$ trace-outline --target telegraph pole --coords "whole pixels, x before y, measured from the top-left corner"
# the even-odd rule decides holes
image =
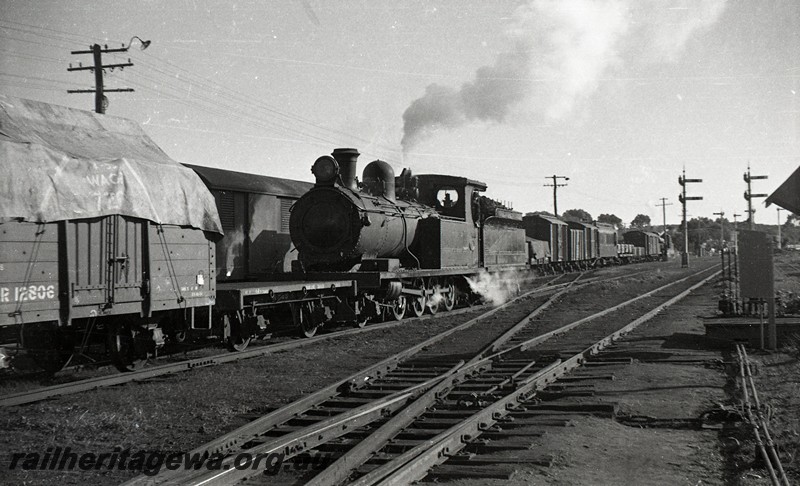
[[[672,205],[672,203],[667,203],[665,202],[669,199],[667,198],[662,197],[661,199],[660,197],[661,203],[656,206],[661,206],[662,208],[663,228],[663,232],[665,236],[667,232],[666,221],[666,209],[665,211],[666,206]]]
[[[780,208],[776,208],[777,210],[777,249],[780,250],[781,248],[781,227],[780,212],[784,209]]]
[[[768,176],[764,175],[753,176],[750,172],[750,167],[748,163],[747,171],[744,175],[744,180],[747,184],[747,189],[744,194],[744,198],[748,201],[748,207],[747,211],[750,231],[754,229],[754,215],[755,211],[752,207],[752,198],[756,198],[767,197],[767,194],[752,194],[751,189],[751,181],[753,180],[768,179]]]
[[[553,175],[554,176],[548,176],[544,178],[548,179],[553,178],[553,183],[543,185],[546,187],[553,187],[553,193],[554,215],[558,218],[557,203],[557,187],[564,187],[568,184],[559,184],[557,180],[560,179],[567,181],[569,180],[569,177]]]
[[[720,252],[722,252],[722,249],[724,237],[724,224],[723,217],[725,213],[722,209],[721,211],[716,213],[711,213],[714,215],[718,215],[720,220]]]
[[[738,248],[738,223],[737,218],[742,216],[739,214],[734,213],[732,216],[734,221],[734,227],[733,242],[734,248]]]
[[[702,200],[703,196],[686,196],[686,183],[700,183],[704,181],[701,179],[687,179],[685,175],[685,169],[684,167],[682,176],[679,176],[679,183],[682,187],[682,192],[679,196],[679,200],[682,204],[683,223],[684,243],[684,248],[682,254],[682,267],[686,269],[689,265],[688,242],[688,227],[686,203],[689,200]]]
[[[80,71],[89,70],[94,71],[95,79],[95,89],[77,90],[67,90],[68,94],[83,93],[95,93],[95,113],[104,114],[109,100],[103,94],[107,92],[134,92],[133,88],[105,89],[103,77],[104,69],[111,69],[118,68],[122,70],[123,68],[133,66],[129,58],[127,63],[123,63],[104,65],[102,63],[102,53],[127,52],[133,40],[138,39],[142,45],[141,49],[144,50],[150,45],[150,41],[143,41],[137,36],[133,36],[127,47],[124,44],[121,48],[109,49],[107,45],[101,48],[99,44],[92,45],[90,50],[80,51],[71,51],[72,55],[85,54],[92,54],[94,65],[84,67],[80,62],[78,67],[73,68],[71,63],[67,71]]]

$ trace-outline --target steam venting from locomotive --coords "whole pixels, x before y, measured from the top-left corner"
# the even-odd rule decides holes
[[[727,0],[697,0],[680,7],[670,8],[672,3],[659,0],[571,0],[534,0],[517,8],[506,34],[512,47],[498,56],[493,64],[479,68],[472,81],[466,82],[458,89],[433,83],[427,87],[423,96],[413,101],[403,114],[404,132],[401,143],[405,153],[440,129],[454,129],[476,121],[505,123],[516,115],[537,114],[551,120],[562,119],[574,111],[598,89],[602,77],[615,70],[621,72],[627,58],[645,58],[646,62],[674,61],[693,34],[715,23],[724,10]]]
[[[482,272],[474,277],[466,277],[467,282],[473,292],[480,295],[486,302],[494,306],[498,306],[504,304],[519,292],[521,280],[523,276],[519,271],[509,271],[496,273]]]

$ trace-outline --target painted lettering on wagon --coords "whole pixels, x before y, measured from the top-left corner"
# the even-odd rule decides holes
[[[0,302],[17,302],[41,300],[51,299],[55,298],[55,285],[31,285],[29,286],[7,288],[9,287],[0,287]]]
[[[83,176],[89,187],[91,196],[96,198],[98,210],[118,208],[122,205],[123,201],[125,181],[124,173],[120,172],[120,167],[114,164],[102,163],[92,163],[92,172]]]
[[[86,175],[86,179],[90,185],[95,186],[105,186],[111,184],[116,185],[120,183],[120,179],[122,178],[121,174],[113,173],[106,174],[96,174]]]

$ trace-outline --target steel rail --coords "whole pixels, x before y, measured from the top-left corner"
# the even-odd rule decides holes
[[[532,317],[539,314],[573,286],[582,275],[578,275],[568,286],[552,296],[543,304],[512,328],[512,332],[506,332],[486,348],[481,351],[455,375],[443,381],[400,411],[397,415],[376,429],[366,438],[330,465],[313,479],[311,484],[322,485],[336,484],[349,476],[352,470],[365,462],[373,452],[383,447],[390,438],[394,436],[432,406],[440,399],[447,395],[456,383],[468,381],[466,377],[477,374],[478,370],[485,371],[491,369],[490,364],[509,351],[522,348],[522,343],[507,350],[488,357],[485,355],[498,347],[531,321]],[[258,471],[244,470],[240,472],[208,474],[204,478],[192,483],[196,485],[217,484],[230,484],[258,473]],[[490,393],[513,382],[534,365],[532,361],[483,393]],[[588,319],[582,319],[582,324],[605,313],[601,313]],[[656,290],[662,290],[670,284]],[[633,298],[629,303],[638,300]],[[677,282],[685,281],[685,277]]]
[[[256,435],[261,431],[271,428],[337,395],[341,386],[350,383],[363,383],[387,373],[394,366],[423,349],[451,334],[464,329],[512,304],[518,300],[530,295],[544,291],[552,291],[562,287],[562,290],[550,298],[549,303],[569,289],[576,281],[554,285],[552,280],[543,285],[513,299],[501,306],[492,309],[456,327],[452,328],[386,360],[317,392],[256,420],[242,427],[193,450],[188,454],[208,454],[228,450],[245,440]],[[167,471],[155,478],[136,478],[124,484],[128,485],[143,484],[162,484],[176,481],[180,471]],[[471,363],[470,369],[465,368],[461,374],[436,389],[446,388],[454,381],[458,381],[464,373],[468,374],[474,370],[486,365],[486,362]],[[580,285],[585,286],[596,282],[600,277],[595,277]],[[629,277],[631,274],[601,280],[608,281]],[[183,476],[179,483],[184,484],[189,479]],[[216,481],[227,475],[223,474],[212,481]],[[206,484],[199,480],[198,484]],[[248,453],[253,452],[248,448]]]
[[[237,429],[215,439],[192,450],[188,454],[210,454],[229,450],[245,442],[262,431],[270,429],[308,409],[318,405],[338,395],[341,388],[351,384],[358,385],[369,382],[387,373],[401,362],[450,335],[456,332],[466,329],[508,307],[517,301],[533,294],[553,290],[553,287],[547,289],[546,284],[520,295],[502,305],[493,308],[459,325],[445,331],[385,359],[346,378],[302,398],[286,406],[265,415]],[[163,471],[160,475],[153,477],[139,476],[123,484],[126,486],[164,484],[174,482],[181,472],[177,471]]]
[[[447,457],[454,454],[485,430],[495,424],[512,410],[518,407],[535,393],[560,377],[581,366],[587,359],[645,322],[653,318],[665,308],[677,302],[696,289],[712,280],[719,272],[715,273],[653,309],[620,329],[612,333],[564,361],[557,360],[542,370],[520,382],[518,388],[467,419],[372,471],[351,484],[362,486],[375,484],[386,485],[403,485],[420,480],[426,476],[430,468],[445,461]]]
[[[759,451],[769,474],[772,484],[776,486],[780,484],[777,477],[769,456],[767,453],[759,431],[759,428],[753,415],[752,408],[749,397],[748,387],[746,381],[744,366],[744,359],[741,354],[741,350],[737,347],[739,354],[740,377],[742,381],[743,399],[743,408],[744,408],[752,429],[756,443],[756,447]]]
[[[374,324],[361,328],[348,329],[327,334],[281,343],[266,345],[236,353],[228,352],[208,357],[196,358],[175,363],[164,364],[129,372],[85,379],[8,395],[0,398],[0,407],[4,407],[27,404],[58,396],[73,394],[105,387],[146,380],[159,376],[183,372],[261,356],[306,346],[331,339],[388,329],[416,319],[423,320],[437,317],[430,315],[422,317]],[[553,284],[549,281],[536,288],[517,297],[517,299],[536,293],[546,293],[569,285],[569,283]],[[461,309],[448,313],[448,315],[457,315],[476,310],[474,307]],[[493,308],[492,313],[501,308]]]
[[[338,484],[350,475],[351,471],[365,462],[373,451],[379,450],[386,444],[388,439],[394,436],[413,419],[435,404],[436,400],[445,394],[434,394],[430,391],[398,414],[397,420],[393,419],[345,454],[323,471],[313,478],[309,484],[316,486],[327,486]],[[611,311],[602,311],[560,328],[486,357],[487,353],[496,351],[516,333],[529,323],[532,317],[540,313],[556,300],[564,291],[554,296],[493,342],[474,358],[467,363],[467,365],[477,362],[493,361],[512,351],[525,349],[576,327],[608,314]],[[684,281],[709,269],[704,269],[697,273],[660,287],[644,295],[629,300],[610,309],[616,310],[662,290],[670,286]],[[535,363],[533,361],[510,377],[487,390],[483,395],[495,392],[512,383]],[[578,276],[572,283],[578,280]]]
[[[545,310],[557,300],[560,296],[569,291],[572,286],[583,274],[582,272],[563,289],[554,295],[502,335],[481,351],[453,375],[444,380],[407,406],[351,449],[345,453],[323,471],[307,482],[307,486],[326,486],[338,484],[343,481],[350,475],[351,471],[365,462],[373,452],[380,449],[401,430],[405,428],[443,397],[460,381],[464,381],[470,375],[490,368],[496,356],[485,357],[492,350],[495,344],[504,342],[530,322],[532,318]],[[499,388],[528,370],[535,363],[531,362],[494,387]]]
[[[557,329],[546,333],[531,339],[523,343],[521,350],[525,350],[557,335],[562,334],[574,328],[593,320],[600,318],[638,301],[652,296],[672,286],[711,270],[715,269],[719,265],[715,265],[711,267],[701,270],[696,273],[654,289],[638,296],[594,314],[586,317]],[[717,271],[711,277],[718,275],[721,271]]]
[[[789,481],[776,450],[767,425],[758,396],[751,370],[749,359],[743,344],[737,344],[737,348],[745,409],[755,437],[757,446],[767,468],[773,485],[778,486],[789,486]],[[752,394],[755,405],[756,413],[754,417],[751,403],[748,394],[748,386]],[[762,440],[760,431],[763,431],[766,444]]]
[[[464,362],[460,362],[455,367],[443,374],[419,384],[394,393],[381,399],[373,401],[342,414],[335,416],[309,427],[247,449],[247,453],[255,457],[276,453],[290,457],[348,433],[354,428],[369,424],[385,416],[401,409],[407,402],[456,371]],[[198,486],[209,486],[234,482],[247,477],[249,471],[235,468],[236,458],[226,457],[220,470],[210,473],[200,470],[181,475],[178,484],[194,484]]]
[[[464,380],[464,376],[474,373],[481,366],[485,368],[503,352],[479,361],[474,359],[452,378],[442,382],[433,390],[429,390],[423,397],[413,402],[408,411],[398,413],[399,418],[393,420],[377,429],[376,434],[363,441],[362,446],[344,459],[351,464],[360,464],[368,454],[384,442],[384,437],[393,435],[407,420],[413,420],[418,414],[423,412],[440,397],[445,396],[454,383]],[[259,473],[259,469],[242,469],[230,468],[234,465],[232,461],[225,470],[196,475],[191,477],[183,476],[177,481],[181,484],[190,484],[206,486],[220,484],[231,484]],[[249,454],[261,454],[277,450],[274,444],[246,449]],[[342,463],[338,461],[333,470],[338,470],[337,477],[347,475],[352,467],[338,465]],[[557,297],[561,295],[575,283],[576,279],[567,284],[566,288],[552,296],[545,305],[552,303]],[[511,381],[533,365],[531,363],[512,375]],[[284,449],[284,460],[296,455]],[[307,433],[312,436],[319,424],[315,424]],[[351,431],[358,427],[358,424],[350,424]],[[479,355],[485,355],[487,350],[482,350]],[[574,288],[578,288],[590,283],[585,283]],[[173,474],[173,481],[177,479]],[[160,482],[150,484],[164,484]],[[522,320],[528,322],[530,319]],[[614,278],[624,278],[624,276]]]
[[[788,479],[782,465],[779,457],[776,451],[774,442],[770,434],[767,421],[764,415],[763,410],[758,395],[750,364],[744,345],[739,344],[745,359],[745,370],[756,408],[756,414],[766,439],[767,449],[777,470],[780,475],[780,479],[784,482],[785,486],[788,486]]]
[[[415,400],[409,409],[401,407],[392,408],[384,407],[384,411],[393,412],[403,409],[390,423],[377,429],[378,438],[390,435],[406,420],[413,420],[416,416],[416,411],[423,411],[439,397],[467,376],[480,370],[491,368],[491,359],[484,359],[477,361],[473,360],[465,367],[463,362],[451,370],[453,375],[436,377],[439,384],[425,394],[423,399]],[[302,433],[302,438],[314,438],[304,443],[306,447],[301,450],[291,449],[287,447],[283,437],[246,450],[249,455],[267,454],[282,450],[284,459],[345,434],[365,424],[364,421],[356,422],[340,415],[335,417],[336,424],[342,426],[340,435],[330,434],[326,423],[314,424],[294,434]],[[198,473],[192,473],[180,475],[179,483],[197,486],[206,486],[230,484],[243,480],[260,472],[258,469],[238,469],[234,467],[235,458],[228,457],[221,466],[222,470]],[[358,460],[368,453],[377,439],[364,441],[365,446],[360,448],[351,455],[353,461]],[[479,317],[491,315],[525,296],[525,294],[499,307],[491,310]],[[572,280],[565,289],[550,297],[547,302],[551,302],[559,295],[563,294],[575,280]],[[373,414],[369,416],[376,419],[382,416]],[[474,319],[464,324],[474,324]],[[452,329],[442,334],[451,334]],[[295,440],[294,436],[286,440]],[[175,481],[174,477],[169,481]],[[418,348],[423,349],[426,345]]]
[[[473,358],[469,363],[479,360],[488,353],[496,352],[502,345],[506,343],[515,335],[524,328],[537,316],[541,314],[557,301],[559,297],[572,289],[573,285],[585,274],[581,273],[565,287],[549,299],[543,304],[538,307],[503,334],[497,338]],[[583,286],[578,286],[575,288],[580,288]]]
[[[364,328],[346,329],[299,340],[261,346],[237,353],[228,352],[212,356],[187,360],[148,367],[140,370],[100,377],[94,377],[6,395],[0,399],[0,407],[4,407],[28,404],[54,397],[78,393],[116,385],[147,380],[154,377],[188,371],[198,368],[212,366],[266,355],[312,344],[337,337],[343,337],[380,330],[388,329],[411,321],[433,319],[435,315],[428,315],[421,317],[411,317],[403,320],[372,324]],[[545,292],[569,286],[570,283],[553,283],[564,274],[561,274],[534,289],[539,292]],[[476,307],[468,307],[449,312],[447,315],[452,316],[474,311]],[[7,377],[8,380],[28,378],[37,374],[26,375],[18,377]],[[586,282],[593,283],[602,277],[593,277]],[[625,277],[621,276],[603,280],[610,281]],[[85,367],[81,365],[73,368],[77,370]],[[643,272],[626,275],[632,276]]]

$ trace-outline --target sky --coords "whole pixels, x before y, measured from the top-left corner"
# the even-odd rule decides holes
[[[559,175],[558,211],[580,208],[594,216],[613,213],[628,223],[641,213],[662,224],[661,198],[666,198],[666,223],[680,223],[679,174],[704,182],[688,185],[688,195],[705,198],[687,203],[689,217],[746,216],[744,171],[769,178],[753,182],[753,193],[772,193],[800,164],[800,3],[795,0],[732,1],[718,0],[459,0],[437,1],[369,0],[164,1],[0,0],[0,93],[93,111],[93,94],[68,94],[67,89],[94,89],[92,71],[67,71],[68,66],[92,65],[92,55],[71,55],[96,43],[113,48],[131,44],[128,52],[103,55],[104,64],[132,62],[134,66],[105,72],[105,88],[133,88],[135,92],[109,93],[107,114],[135,120],[175,161],[313,182],[310,168],[315,159],[339,147],[356,147],[361,153],[360,168],[379,157],[399,171],[461,175],[488,184],[487,196],[510,203],[518,212],[553,211],[552,175]],[[780,216],[756,199],[755,222],[775,224]],[[142,51],[133,35],[152,43]]]

